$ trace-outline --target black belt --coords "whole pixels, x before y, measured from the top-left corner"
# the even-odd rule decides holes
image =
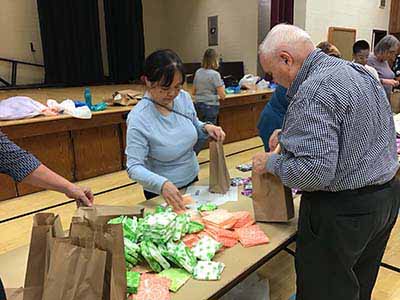
[[[308,192],[304,192],[302,193],[306,195],[317,194],[323,196],[323,195],[330,196],[328,195],[343,196],[351,196],[364,194],[376,192],[387,188],[391,186],[396,179],[396,177],[393,177],[392,179],[385,183],[380,185],[371,185],[356,189],[350,190],[346,190],[334,192],[330,191],[322,191]]]

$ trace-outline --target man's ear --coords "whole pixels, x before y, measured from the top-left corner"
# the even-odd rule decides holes
[[[287,52],[285,51],[281,51],[283,52],[280,52],[279,56],[282,62],[288,66],[292,66],[294,61],[293,60],[292,56]]]

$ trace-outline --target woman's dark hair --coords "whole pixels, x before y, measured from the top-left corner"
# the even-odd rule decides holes
[[[353,46],[353,54],[356,54],[360,52],[361,51],[365,50],[369,50],[370,48],[369,43],[365,40],[360,40],[356,42],[355,42]]]
[[[152,53],[146,58],[144,66],[144,74],[151,83],[159,82],[160,85],[164,87],[169,87],[172,83],[174,78],[175,72],[180,72],[182,79],[181,84],[185,83],[185,75],[182,61],[177,54],[173,51],[169,49],[164,49],[162,50],[158,50]]]

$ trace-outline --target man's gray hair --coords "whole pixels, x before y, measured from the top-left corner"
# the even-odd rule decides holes
[[[395,36],[391,35],[386,35],[388,36],[383,37],[377,44],[374,49],[374,53],[377,54],[382,54],[393,50],[397,51],[399,46],[400,46],[400,42]]]
[[[269,55],[275,53],[279,49],[294,49],[300,44],[304,43],[314,47],[313,43],[309,34],[305,31],[297,26],[285,24],[279,24],[272,28],[269,32],[264,40],[259,47],[259,53],[265,55]]]

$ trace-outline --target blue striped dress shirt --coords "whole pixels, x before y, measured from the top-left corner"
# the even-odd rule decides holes
[[[21,148],[8,139],[8,137],[0,131],[0,172],[9,175],[16,181],[20,182],[31,173],[41,165],[40,161],[31,154]],[[0,189],[2,188],[0,184]]]
[[[393,178],[399,166],[397,158],[394,125],[390,105],[386,98],[384,88],[363,66],[329,56],[317,49],[308,56],[287,93],[289,104],[279,141],[283,150],[281,154],[272,154],[267,161],[267,171],[280,177],[284,185],[306,191],[338,191],[361,188],[365,186],[382,184]]]

